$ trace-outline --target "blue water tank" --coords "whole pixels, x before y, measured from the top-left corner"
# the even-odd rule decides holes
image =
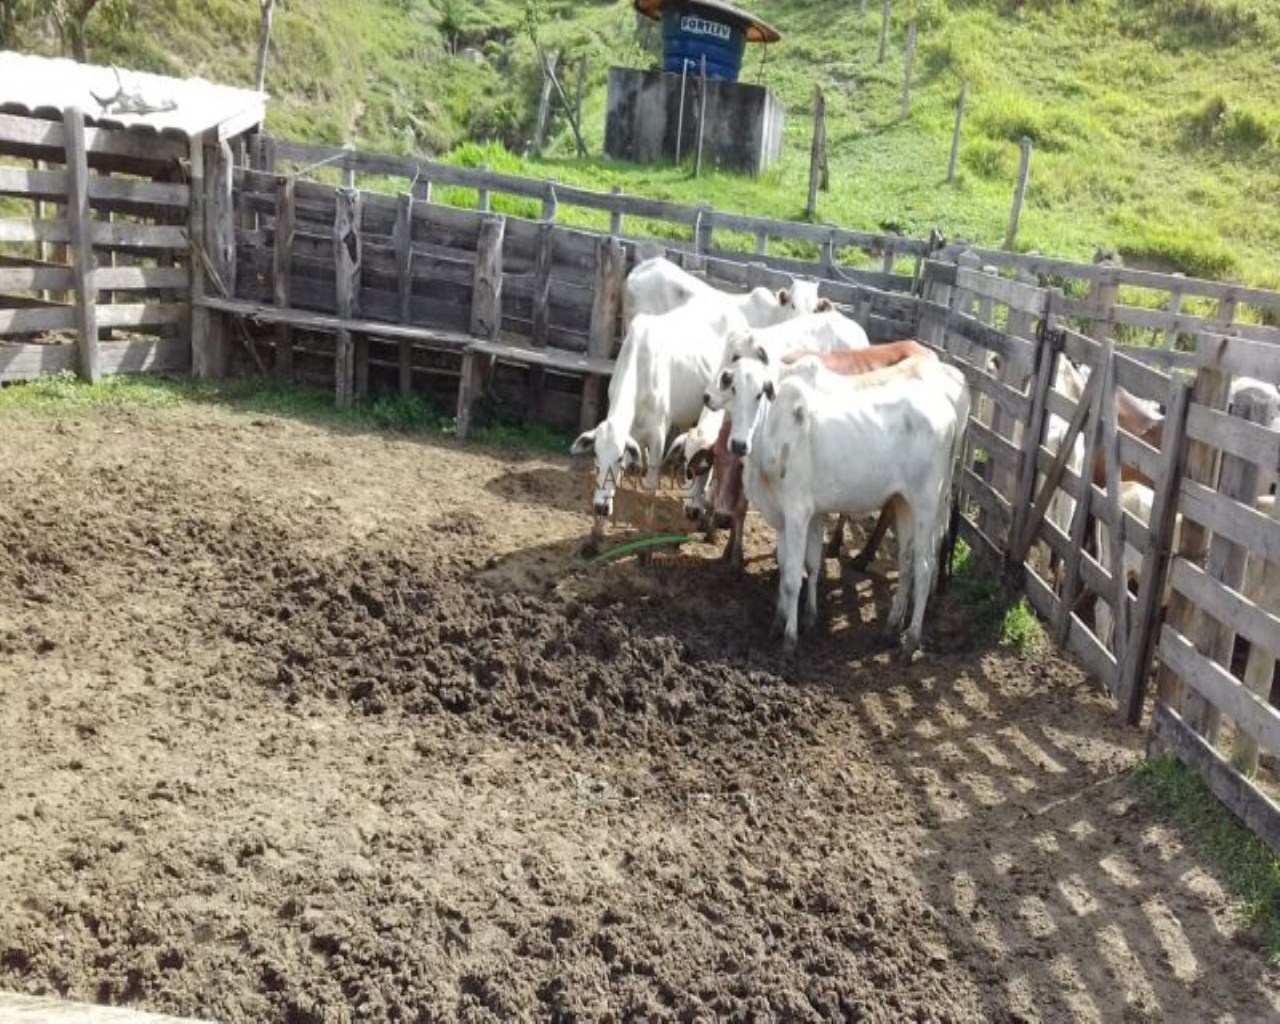
[[[662,14],[665,71],[680,74],[687,67],[689,74],[699,74],[703,55],[706,59],[706,74],[710,78],[737,82],[747,39],[748,24],[726,17],[720,10],[695,4],[677,4],[664,7]]]

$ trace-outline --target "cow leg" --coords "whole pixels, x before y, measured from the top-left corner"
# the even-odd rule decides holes
[[[889,527],[892,514],[887,505],[881,511],[872,534],[861,551],[850,563],[851,567],[858,571],[864,571],[870,566]]]
[[[805,559],[805,569],[808,574],[806,586],[804,614],[801,623],[806,630],[812,630],[818,619],[817,590],[823,574],[824,564],[824,524],[822,516],[815,515],[810,522],[806,544]]]
[[[899,496],[892,499],[895,518],[895,533],[898,539],[898,580],[886,623],[886,634],[891,639],[896,638],[902,629],[905,619],[912,586],[912,570],[915,542],[914,519],[913,511],[906,501]]]
[[[923,622],[934,573],[937,527],[941,521],[942,508],[934,508],[931,514],[918,514],[915,518],[912,548],[913,596],[912,618],[899,654],[900,660],[908,664],[921,645]]]
[[[823,553],[826,558],[838,558],[842,549],[844,537],[844,530],[846,523],[846,515],[840,514],[837,519],[830,537],[825,546]]]
[[[798,608],[804,564],[804,551],[808,525],[804,520],[791,520],[784,523],[779,539],[779,592],[775,624],[783,627],[783,653],[788,656],[794,653],[798,638]]]
[[[706,526],[707,520],[707,501],[706,497],[708,478],[707,472],[694,477],[686,489],[683,508],[686,519]]]
[[[741,513],[734,512],[732,519],[732,524],[730,528],[729,539],[722,557],[733,570],[741,570],[744,563],[744,551],[743,544],[744,538],[745,512]]]

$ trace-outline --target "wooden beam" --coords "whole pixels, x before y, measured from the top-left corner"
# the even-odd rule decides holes
[[[77,364],[81,378],[91,383],[97,383],[101,377],[98,349],[97,292],[94,276],[95,260],[93,251],[88,199],[88,170],[83,113],[78,108],[68,107],[63,114],[68,189],[67,200],[67,215],[75,281],[74,296],[77,330]]]
[[[291,260],[295,227],[294,185],[295,179],[291,176],[281,176],[276,179],[275,208],[275,223],[272,279],[273,301],[280,309],[288,309],[291,304]],[[294,351],[293,326],[282,320],[277,326],[274,368],[276,379],[292,383],[294,372]]]
[[[553,263],[553,250],[555,227],[552,222],[543,222],[539,226],[535,259],[534,278],[532,342],[535,346],[545,345],[550,313],[549,293]]]
[[[626,273],[626,253],[621,241],[615,237],[602,237],[599,242],[599,252],[594,290],[587,352],[588,356],[595,358],[613,358]],[[585,431],[596,425],[601,418],[604,401],[605,382],[596,376],[584,380],[580,422],[580,428]]]
[[[411,322],[413,253],[412,244],[412,208],[414,200],[410,192],[398,195],[396,218],[392,233],[392,244],[395,254],[397,277],[397,293],[399,305],[399,322],[407,323]],[[408,339],[400,339],[398,346],[398,380],[400,395],[410,395],[412,388],[412,342]]]
[[[345,321],[351,320],[355,314],[361,258],[360,214],[361,210],[361,193],[353,189],[338,189],[333,231],[335,286],[337,316]],[[337,331],[335,345],[335,401],[338,408],[348,408],[352,403],[355,389],[354,370],[354,351],[351,331],[344,326]]]
[[[506,221],[504,217],[488,217],[482,225],[475,263],[471,309],[470,333],[476,337],[488,340],[495,340],[501,327],[502,315],[503,269],[503,249]]]

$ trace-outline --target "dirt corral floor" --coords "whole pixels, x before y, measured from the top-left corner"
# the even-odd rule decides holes
[[[704,546],[680,563],[587,569],[577,550],[587,528],[583,476],[562,463],[190,406],[0,419],[0,987],[232,1021],[602,1019],[1131,1020],[1266,1020],[1280,1013],[1280,993],[1218,882],[1147,808],[1132,778],[1143,737],[1118,726],[1107,699],[1073,666],[1052,656],[1029,662],[981,644],[954,602],[932,613],[925,659],[899,669],[873,641],[889,597],[886,580],[827,572],[823,625],[788,668],[768,637],[774,564],[757,526],[747,578],[731,576]]]

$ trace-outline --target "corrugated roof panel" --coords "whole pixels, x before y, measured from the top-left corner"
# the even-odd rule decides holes
[[[46,57],[0,50],[0,107],[35,114],[47,111],[58,114],[69,105],[79,107],[91,123],[105,127],[148,128],[158,132],[177,132],[189,137],[232,121],[238,131],[263,119],[267,94],[215,83],[199,78],[182,79],[131,70],[77,63],[71,59]]]

